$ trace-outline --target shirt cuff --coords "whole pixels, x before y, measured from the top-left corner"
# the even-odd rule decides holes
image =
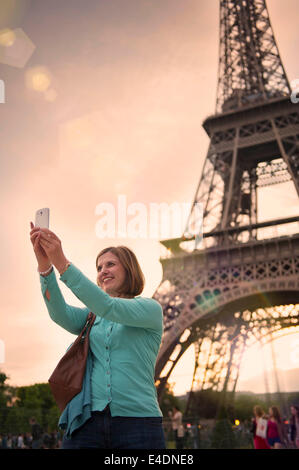
[[[40,275],[40,282],[43,295],[45,295],[45,293],[47,289],[48,288],[56,282],[56,277],[54,269],[54,266],[52,270],[47,276],[44,276]]]
[[[59,279],[63,282],[69,287],[70,287],[78,282],[80,278],[82,273],[81,272],[77,267],[72,264],[67,268],[67,269],[60,277]]]

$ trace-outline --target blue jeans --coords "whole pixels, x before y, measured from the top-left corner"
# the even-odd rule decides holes
[[[92,412],[92,416],[78,429],[72,434],[71,438],[64,437],[62,443],[62,449],[81,449],[86,448],[109,449],[165,449],[165,441],[161,417],[111,417],[109,405],[104,411],[96,411]]]
[[[36,440],[33,440],[31,444],[31,448],[34,449],[41,449],[42,445],[42,440],[40,439]]]
[[[279,437],[275,437],[273,438],[268,438],[267,441],[268,439],[268,444],[272,447],[273,447],[275,443],[281,443],[281,441]]]

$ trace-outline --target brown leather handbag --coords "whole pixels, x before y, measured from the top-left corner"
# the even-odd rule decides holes
[[[96,317],[91,311],[87,317],[85,325],[80,334],[59,362],[48,381],[55,400],[60,410],[63,411],[69,401],[81,391],[84,377],[89,347],[89,334]]]

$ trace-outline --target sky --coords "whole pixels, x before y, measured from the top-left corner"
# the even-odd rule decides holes
[[[99,205],[105,203],[113,206],[117,214],[119,196],[125,196],[128,205],[138,203],[148,211],[151,203],[192,203],[207,152],[209,141],[202,127],[203,120],[215,110],[219,30],[219,0],[74,0],[70,1],[2,0],[0,6],[0,78],[5,85],[5,102],[0,104],[1,121],[0,132],[1,217],[3,226],[0,235],[0,290],[2,309],[0,320],[0,367],[9,377],[10,385],[29,385],[47,380],[58,361],[74,338],[50,320],[41,294],[36,262],[29,237],[30,225],[38,208],[50,207],[50,227],[61,239],[65,255],[92,280],[96,278],[95,261],[98,251],[107,246],[125,244],[134,250],[145,274],[146,284],[142,295],[151,297],[162,280],[160,236],[141,239],[127,236],[102,237],[98,229]],[[290,82],[299,78],[298,56],[299,38],[297,21],[298,5],[296,0],[268,0],[268,8],[281,55]],[[293,187],[277,187],[260,195],[260,220],[275,218],[277,214],[298,215],[298,201]],[[182,360],[183,373],[178,370],[172,377],[177,394],[188,388],[192,370],[192,347]],[[248,364],[242,377],[244,381],[254,373],[255,356],[248,353]],[[81,302],[60,282],[66,301],[72,305],[82,306]],[[294,354],[291,361],[281,360],[284,368],[299,367],[299,358]],[[281,357],[288,357],[287,342],[280,342]],[[1,36],[8,29],[12,35]],[[278,202],[273,207],[273,194]]]

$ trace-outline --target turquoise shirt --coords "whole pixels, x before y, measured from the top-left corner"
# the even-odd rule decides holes
[[[47,277],[40,276],[42,292],[49,314],[52,320],[71,333],[78,335],[84,326],[88,314],[91,310],[97,317],[90,333],[90,349],[92,354],[93,364],[91,375],[91,389],[92,411],[102,411],[109,403],[112,416],[145,417],[155,417],[162,416],[157,399],[157,395],[154,379],[155,365],[161,342],[163,330],[163,317],[161,305],[155,299],[138,296],[132,299],[127,299],[110,296],[94,283],[87,278],[79,269],[72,264],[60,278],[66,285],[86,307],[82,308],[68,305],[65,301],[58,285],[54,269]],[[50,301],[46,295],[47,289],[50,295]]]

